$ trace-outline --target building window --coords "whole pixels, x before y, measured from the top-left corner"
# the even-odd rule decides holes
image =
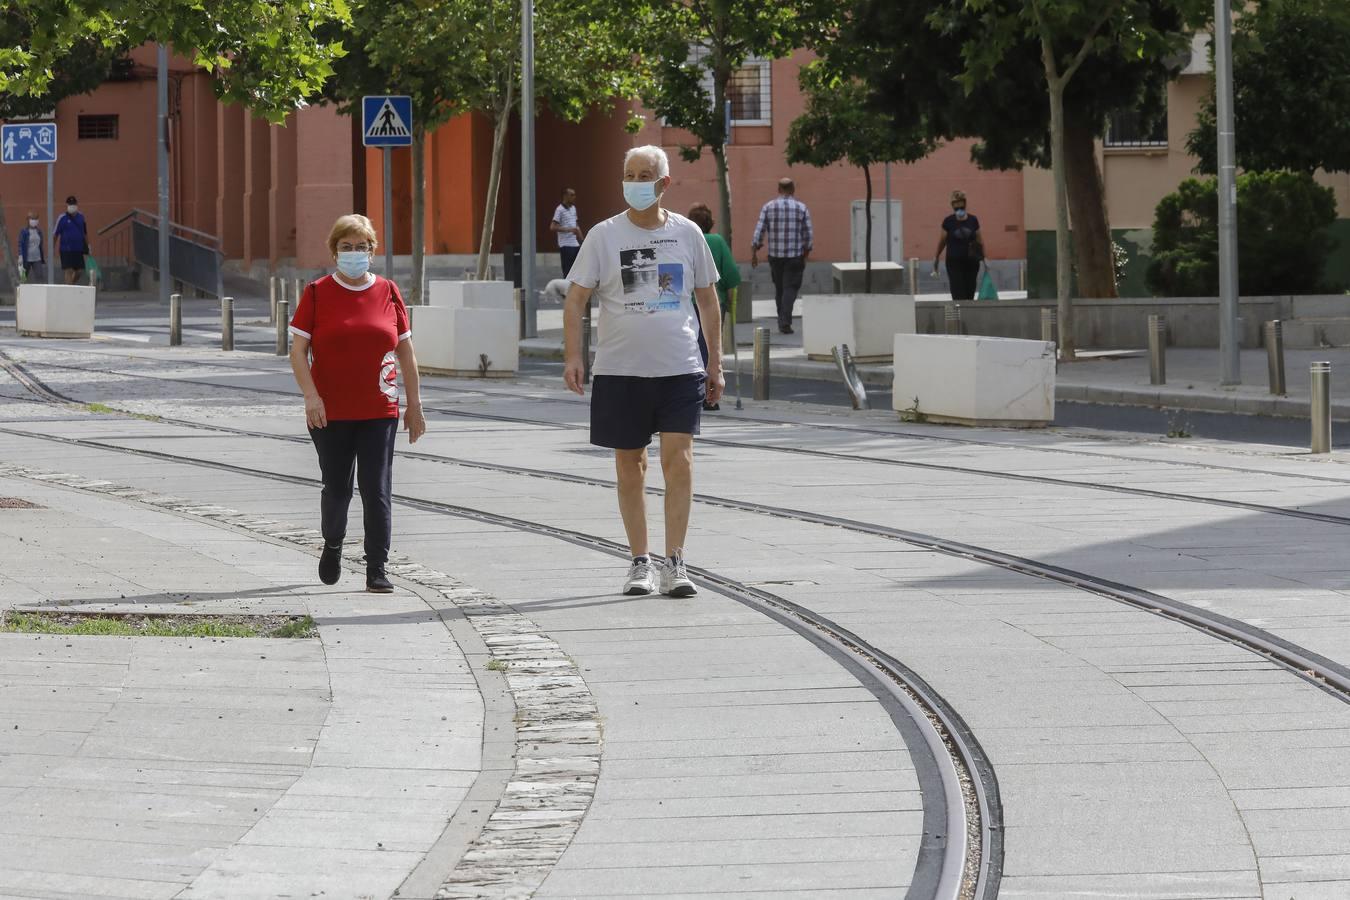
[[[1124,110],[1112,114],[1109,118],[1104,144],[1105,148],[1164,148],[1168,146],[1166,115],[1161,116],[1150,128],[1144,126],[1142,118],[1136,111]]]
[[[110,115],[78,115],[77,136],[79,140],[118,140],[119,115],[114,114]]]
[[[731,104],[731,126],[769,126],[772,121],[771,61],[752,57],[731,73],[726,98]],[[712,72],[704,67],[700,82],[701,88],[711,104],[714,93]],[[690,51],[690,60],[701,65],[710,53],[705,46],[693,45]]]

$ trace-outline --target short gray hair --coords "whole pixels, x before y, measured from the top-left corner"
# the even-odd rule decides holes
[[[632,148],[626,152],[624,160],[624,169],[634,157],[641,157],[646,159],[654,165],[656,169],[657,177],[667,177],[670,173],[668,156],[661,147],[653,145],[645,145]]]

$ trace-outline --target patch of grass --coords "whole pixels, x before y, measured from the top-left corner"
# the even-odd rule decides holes
[[[157,415],[131,412],[122,410],[99,403],[95,402],[84,404],[84,408],[89,412],[100,414],[111,414],[127,416],[147,421],[160,421],[161,417]]]
[[[902,421],[917,423],[923,423],[927,422],[927,416],[919,408],[919,398],[916,396],[911,407],[899,411],[899,415]]]
[[[1189,423],[1179,416],[1169,416],[1169,422],[1167,436],[1168,438],[1179,439],[1189,438],[1193,436],[1189,429],[1190,427]]]
[[[317,626],[312,617],[250,616],[180,616],[116,615],[62,611],[27,611],[11,610],[5,613],[0,624],[0,631],[12,633],[93,636],[130,636],[220,638],[273,638],[292,639],[313,637]]]
[[[503,672],[507,671],[509,667],[506,661],[498,659],[492,659],[487,662],[486,667],[488,670],[498,672]]]

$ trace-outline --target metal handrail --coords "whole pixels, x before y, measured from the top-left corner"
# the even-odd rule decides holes
[[[157,214],[136,208],[133,209],[96,232],[98,235],[102,235],[125,222],[138,216],[143,216],[158,227],[159,218]],[[170,221],[170,227],[175,230],[202,237],[212,242],[217,250],[223,245],[220,237]]]

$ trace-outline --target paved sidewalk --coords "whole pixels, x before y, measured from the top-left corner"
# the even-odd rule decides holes
[[[33,472],[0,480],[0,496],[27,492],[55,511],[67,505],[97,526],[41,529],[51,546],[32,565],[0,568],[9,603],[51,599],[145,603],[157,596],[214,590],[193,608],[307,608],[324,622],[319,643],[331,675],[397,680],[422,664],[443,675],[407,689],[399,728],[458,701],[460,690],[482,696],[480,794],[447,795],[440,834],[400,835],[400,847],[351,857],[373,886],[441,871],[440,896],[491,896],[490,884],[525,885],[537,897],[903,897],[925,843],[924,790],[908,745],[876,695],[801,634],[714,590],[691,602],[617,596],[624,565],[598,546],[483,520],[473,509],[613,542],[623,539],[614,509],[612,460],[585,442],[586,403],[561,393],[555,379],[502,382],[426,379],[430,432],[414,449],[400,441],[395,491],[418,504],[397,507],[394,532],[404,593],[374,599],[313,584],[313,547],[289,528],[314,522],[315,487],[275,480],[316,473],[286,362],[271,355],[105,342],[0,340],[0,348],[61,394],[139,414],[138,418],[40,404],[0,372],[0,462],[64,474],[56,487]],[[1003,897],[1331,898],[1350,895],[1350,704],[1251,651],[1092,592],[870,532],[711,502],[697,503],[689,543],[691,563],[813,610],[914,669],[953,705],[992,761],[1003,810]],[[939,537],[1127,584],[1258,627],[1340,663],[1350,662],[1345,523],[1350,517],[1350,457],[1338,452],[1323,460],[1256,447],[901,425],[886,413],[851,415],[770,402],[708,420],[696,461],[699,493]],[[267,831],[262,840],[191,841],[191,865],[169,881],[224,896],[274,896],[276,870],[304,855]],[[346,765],[418,765],[430,774],[459,770],[435,751],[408,752],[348,732]],[[347,809],[284,835],[316,846],[319,860],[346,858]],[[498,677],[520,723],[504,762],[490,692]],[[359,638],[381,662],[333,670],[335,656]],[[25,558],[28,530],[0,510],[0,528],[16,536],[0,559]],[[528,774],[575,747],[568,777],[531,783]],[[453,574],[465,587],[430,595],[426,569]],[[437,629],[431,663],[403,641]],[[553,641],[557,657],[523,665],[529,645]],[[570,702],[565,714],[533,719],[535,701]],[[490,794],[482,778],[494,766],[510,769]],[[540,839],[528,847],[502,842],[533,828]],[[185,498],[169,509],[144,499],[150,494]],[[375,707],[379,695],[352,681],[352,692]],[[260,817],[291,802],[286,786]],[[9,713],[6,682],[0,682],[0,724]],[[1261,505],[1328,517],[1280,516]],[[19,795],[42,784],[16,775]],[[78,875],[110,861],[92,855]],[[489,621],[500,630],[469,644]]]

